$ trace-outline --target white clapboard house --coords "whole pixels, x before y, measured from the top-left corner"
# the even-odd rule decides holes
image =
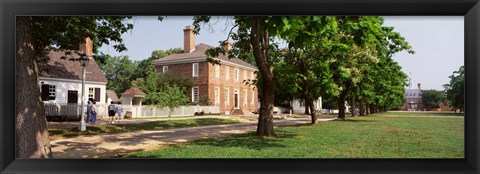
[[[44,102],[47,116],[79,116],[80,114],[82,81],[82,67],[78,61],[73,61],[61,58],[63,57],[72,57],[64,52],[51,50],[48,54],[49,61],[46,63],[39,63],[40,74],[39,79],[41,87],[41,97]],[[95,100],[99,112],[97,117],[105,116],[106,96],[106,88],[107,80],[93,57],[92,50],[93,43],[88,37],[86,43],[80,45],[80,50],[85,52],[91,59],[86,67],[85,90],[85,98],[83,99],[86,106],[87,100]]]

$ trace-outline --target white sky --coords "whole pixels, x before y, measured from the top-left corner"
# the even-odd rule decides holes
[[[461,66],[464,65],[464,23],[463,16],[399,16],[393,17],[389,16],[385,18],[384,26],[395,26],[395,31],[400,32],[403,37],[410,43],[416,53],[412,55],[405,52],[398,53],[393,58],[402,66],[402,70],[407,74],[411,73],[414,86],[418,83],[422,83],[422,89],[430,89],[443,90],[443,85],[449,82],[449,76]],[[188,25],[192,24],[192,17],[184,16],[173,16],[168,17],[162,22],[158,21],[156,17],[149,17],[143,16],[135,18],[133,30],[123,35],[123,38],[128,51],[120,53],[116,52],[111,46],[105,45],[100,48],[101,52],[114,56],[127,55],[133,60],[140,60],[148,58],[154,50],[165,50],[170,48],[183,47],[183,28]],[[212,31],[207,30],[208,26],[203,27],[200,34],[196,36],[196,44],[203,43],[214,46],[218,46],[218,41],[226,39],[229,28],[225,27],[226,20],[213,20]]]

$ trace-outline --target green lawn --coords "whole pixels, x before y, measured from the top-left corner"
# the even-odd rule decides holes
[[[154,121],[145,123],[127,124],[113,124],[103,125],[87,126],[87,130],[83,132],[79,132],[78,128],[68,129],[53,128],[49,128],[49,135],[54,138],[57,137],[73,137],[81,135],[88,135],[102,133],[117,133],[134,131],[147,130],[155,130],[175,128],[190,127],[199,126],[216,125],[225,124],[240,123],[236,120],[227,119],[211,118],[202,118],[200,119],[172,120]]]
[[[322,122],[316,125],[307,125],[276,128],[277,137],[269,138],[254,137],[252,133],[235,136],[223,139],[208,139],[185,144],[167,146],[163,148],[151,151],[133,153],[126,156],[128,158],[464,158],[464,117],[424,117],[429,114],[424,113],[419,117],[415,117],[414,113],[401,113],[396,115],[410,117],[393,117],[384,115],[393,115],[397,113],[385,113],[352,118],[342,121]]]

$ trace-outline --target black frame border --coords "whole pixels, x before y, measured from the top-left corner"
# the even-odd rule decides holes
[[[479,125],[478,112],[480,97],[478,93],[479,85],[480,29],[480,6],[477,0],[322,0],[232,0],[228,1],[216,0],[204,0],[200,2],[193,0],[139,0],[106,0],[102,1],[94,0],[69,0],[65,1],[57,0],[0,0],[1,19],[0,24],[0,56],[0,114],[0,173],[150,173],[473,173],[479,173],[480,163]],[[451,15],[464,16],[465,26],[465,66],[466,74],[465,91],[466,96],[465,133],[465,159],[15,159],[15,66],[15,29],[15,19],[16,15],[339,15],[426,16],[444,16]]]

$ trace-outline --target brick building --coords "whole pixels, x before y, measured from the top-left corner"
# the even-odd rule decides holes
[[[185,77],[193,80],[193,86],[191,90],[190,101],[194,102],[198,102],[201,98],[208,97],[210,103],[219,107],[221,113],[230,114],[246,114],[257,110],[258,106],[258,92],[256,88],[247,85],[242,82],[245,80],[252,80],[256,79],[254,72],[257,71],[257,68],[246,62],[236,58],[230,59],[225,55],[221,55],[213,59],[220,61],[220,65],[213,65],[207,62],[205,52],[208,49],[213,47],[202,43],[195,46],[195,38],[192,27],[188,26],[184,29],[184,49],[183,53],[175,54],[170,55],[154,61],[153,64],[159,72],[169,72],[173,74]],[[228,43],[226,49],[231,48]]]
[[[421,85],[422,84],[418,83],[417,88],[412,88],[411,81],[408,89],[405,89],[405,100],[402,110],[411,111],[422,111],[425,109],[423,105],[422,94]]]

